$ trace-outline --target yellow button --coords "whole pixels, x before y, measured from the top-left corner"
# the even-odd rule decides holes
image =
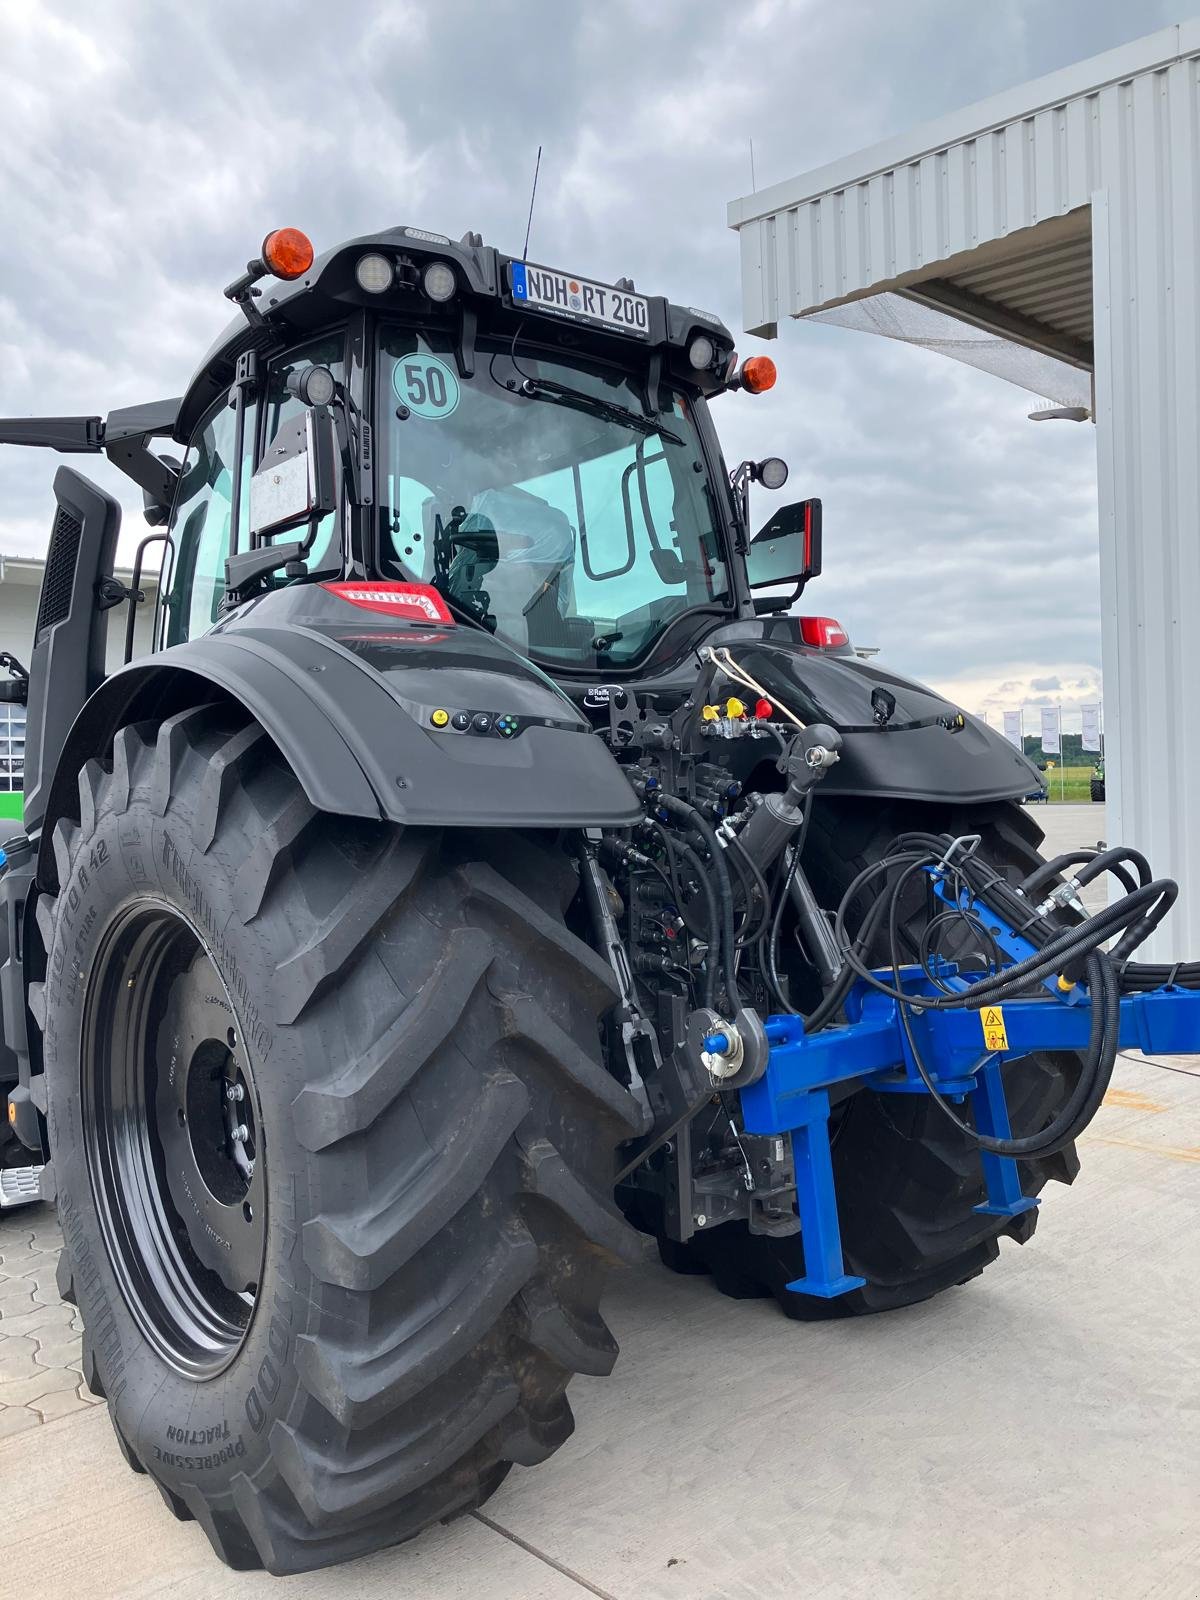
[[[431,713],[431,721],[434,726],[440,728],[444,727],[449,723],[450,715],[447,710],[438,708]]]
[[[705,705],[702,709],[701,715],[703,720],[707,722],[718,720],[721,714],[719,706],[713,705]]]
[[[741,718],[746,716],[746,706],[740,699],[731,697],[726,704],[726,716],[730,718]]]

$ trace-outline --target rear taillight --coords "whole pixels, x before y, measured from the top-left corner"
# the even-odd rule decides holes
[[[453,624],[453,617],[440,593],[430,585],[380,581],[341,581],[322,583],[323,588],[356,606],[394,618],[425,623]]]
[[[828,649],[845,647],[849,644],[848,634],[842,625],[834,618],[822,616],[803,616],[798,619],[802,641],[811,647]]]

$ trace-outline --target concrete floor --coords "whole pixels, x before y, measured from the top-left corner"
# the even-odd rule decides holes
[[[104,1410],[80,1397],[73,1317],[54,1297],[55,1227],[48,1211],[17,1212],[0,1220],[0,1491],[7,1537],[0,1561],[0,1596],[211,1599],[282,1592],[317,1597],[413,1596],[413,1600],[566,1600],[588,1594],[636,1600],[766,1600],[770,1598],[1022,1596],[1180,1600],[1200,1594],[1200,1062],[1121,1059],[1107,1102],[1082,1143],[1083,1171],[1073,1190],[1051,1187],[1036,1238],[1023,1250],[1009,1244],[981,1280],[911,1311],[841,1325],[790,1325],[770,1303],[725,1301],[703,1280],[668,1276],[651,1258],[616,1281],[605,1310],[623,1349],[614,1376],[571,1386],[578,1431],[548,1466],[515,1472],[484,1512],[372,1560],[285,1583],[221,1569],[196,1525],[175,1523],[146,1479],[131,1476],[118,1454]],[[1092,842],[1103,831],[1101,807],[1036,807],[1053,848]]]

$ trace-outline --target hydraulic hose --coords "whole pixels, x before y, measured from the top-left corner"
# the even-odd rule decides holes
[[[655,800],[669,812],[681,818],[705,844],[713,865],[713,873],[720,911],[721,937],[719,949],[722,976],[727,992],[728,1005],[735,1010],[741,1003],[736,978],[736,940],[734,900],[728,867],[714,831],[697,808],[675,796],[660,793]]]
[[[1116,903],[1084,921],[1057,929],[1030,905],[1027,891],[1080,859],[1060,860],[1054,872],[1031,874],[1019,893],[991,867],[967,854],[954,859],[949,838],[920,834],[901,835],[888,855],[861,871],[846,889],[836,914],[835,933],[847,960],[843,974],[805,1023],[810,1034],[829,1023],[856,977],[894,999],[916,1069],[931,1097],[965,1137],[984,1150],[1021,1160],[1050,1155],[1070,1144],[1095,1115],[1110,1081],[1119,1041],[1121,964],[1125,953],[1137,946],[1165,915],[1179,891],[1171,880],[1151,880],[1149,865],[1138,853],[1119,850],[1086,853],[1078,882],[1131,863],[1142,882]],[[923,1060],[912,1017],[921,1011],[977,1010],[1027,992],[1031,985],[1074,973],[1084,974],[1091,1002],[1089,1036],[1079,1080],[1048,1126],[1030,1135],[1002,1139],[982,1134],[961,1118],[936,1083]],[[901,987],[900,908],[905,889],[926,869],[939,865],[954,885],[954,902],[934,920],[949,924],[959,915],[991,942],[985,916],[989,906],[1017,926],[1035,947],[1032,955],[972,982],[966,990],[915,997]],[[886,909],[892,983],[868,967],[867,955]],[[892,874],[894,879],[880,887],[853,939],[845,925],[851,904],[873,883]],[[1111,956],[1100,948],[1119,929],[1122,934]],[[929,941],[925,938],[918,949],[923,967],[928,965]],[[966,885],[969,903],[958,905]]]
[[[1091,998],[1089,1043],[1084,1059],[1084,1068],[1070,1096],[1047,1127],[1027,1137],[1001,1139],[981,1133],[959,1117],[946,1097],[939,1091],[922,1058],[911,1020],[912,1001],[899,1005],[898,1010],[914,1062],[928,1092],[955,1126],[981,1148],[996,1154],[1022,1159],[1048,1156],[1065,1147],[1086,1127],[1103,1097],[1111,1077],[1119,1036],[1119,999],[1112,962],[1095,949],[1087,956],[1086,967]],[[900,968],[898,910],[904,884],[924,865],[918,862],[908,866],[889,896],[889,939],[897,988]]]
[[[721,941],[721,921],[711,877],[698,853],[683,840],[672,836],[656,819],[648,818],[647,822],[660,838],[670,854],[677,854],[688,866],[699,884],[706,903],[708,927],[708,947],[710,952],[719,952]],[[716,968],[711,957],[706,961],[703,998],[705,1006],[712,1010],[715,1000]]]
[[[738,950],[754,945],[762,936],[767,926],[770,915],[771,894],[765,878],[757,863],[744,848],[736,835],[731,835],[728,840],[727,858],[733,861],[746,894],[747,912],[737,943]],[[760,909],[753,932],[747,931],[746,924],[750,918],[752,899],[752,889],[756,889],[760,898]]]

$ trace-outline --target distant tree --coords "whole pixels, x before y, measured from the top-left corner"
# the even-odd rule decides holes
[[[1047,756],[1043,750],[1040,736],[1026,735],[1023,742],[1024,754],[1035,764],[1053,759],[1057,765],[1074,766],[1091,766],[1098,760],[1098,753],[1082,750],[1082,733],[1063,733],[1061,739],[1062,748],[1061,753]]]

